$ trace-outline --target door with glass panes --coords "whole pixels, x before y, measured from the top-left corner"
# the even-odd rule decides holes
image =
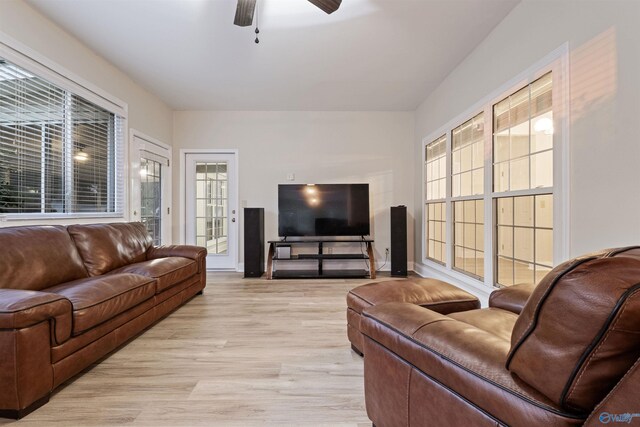
[[[167,227],[170,227],[170,209],[168,205],[169,200],[164,193],[166,188],[168,159],[145,151],[141,151],[139,172],[140,190],[140,221],[145,225],[153,240],[154,245],[158,246],[163,244],[170,243],[170,237],[168,236]]]
[[[170,165],[171,151],[170,147],[163,143],[133,130],[131,134],[130,156],[131,162],[130,172],[131,220],[143,222],[152,238],[154,245],[168,245],[173,243],[171,230],[172,224],[171,207],[171,169]]]
[[[206,247],[208,251],[207,268],[218,269],[237,269],[237,226],[236,159],[234,153],[191,153],[186,155],[186,165],[185,212],[186,216],[185,227],[185,243]]]

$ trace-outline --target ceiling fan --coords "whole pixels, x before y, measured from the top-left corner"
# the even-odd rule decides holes
[[[252,26],[254,14],[256,4],[256,0],[238,0],[234,23],[236,25],[242,27]],[[340,6],[342,0],[307,0],[328,14],[335,12]]]

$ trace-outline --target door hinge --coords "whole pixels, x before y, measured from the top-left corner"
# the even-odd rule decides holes
[[[171,160],[167,159],[167,167],[170,167],[170,161]]]
[[[170,207],[168,207],[167,210],[167,214],[170,214]]]

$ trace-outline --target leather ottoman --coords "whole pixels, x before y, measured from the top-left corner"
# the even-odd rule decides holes
[[[480,302],[475,296],[446,282],[434,279],[410,278],[412,279],[395,280],[371,283],[354,288],[347,294],[347,334],[353,350],[363,356],[364,340],[360,330],[360,323],[362,312],[366,308],[390,302],[399,302],[410,303],[424,307],[442,314],[466,311],[480,308]]]

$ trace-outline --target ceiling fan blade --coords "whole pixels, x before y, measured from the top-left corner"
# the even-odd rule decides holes
[[[342,0],[308,0],[308,1],[321,9],[328,14],[335,12],[340,6]]]
[[[236,13],[235,15],[234,24],[241,27],[245,27],[253,25],[252,24],[256,3],[256,0],[238,0],[237,5]]]

